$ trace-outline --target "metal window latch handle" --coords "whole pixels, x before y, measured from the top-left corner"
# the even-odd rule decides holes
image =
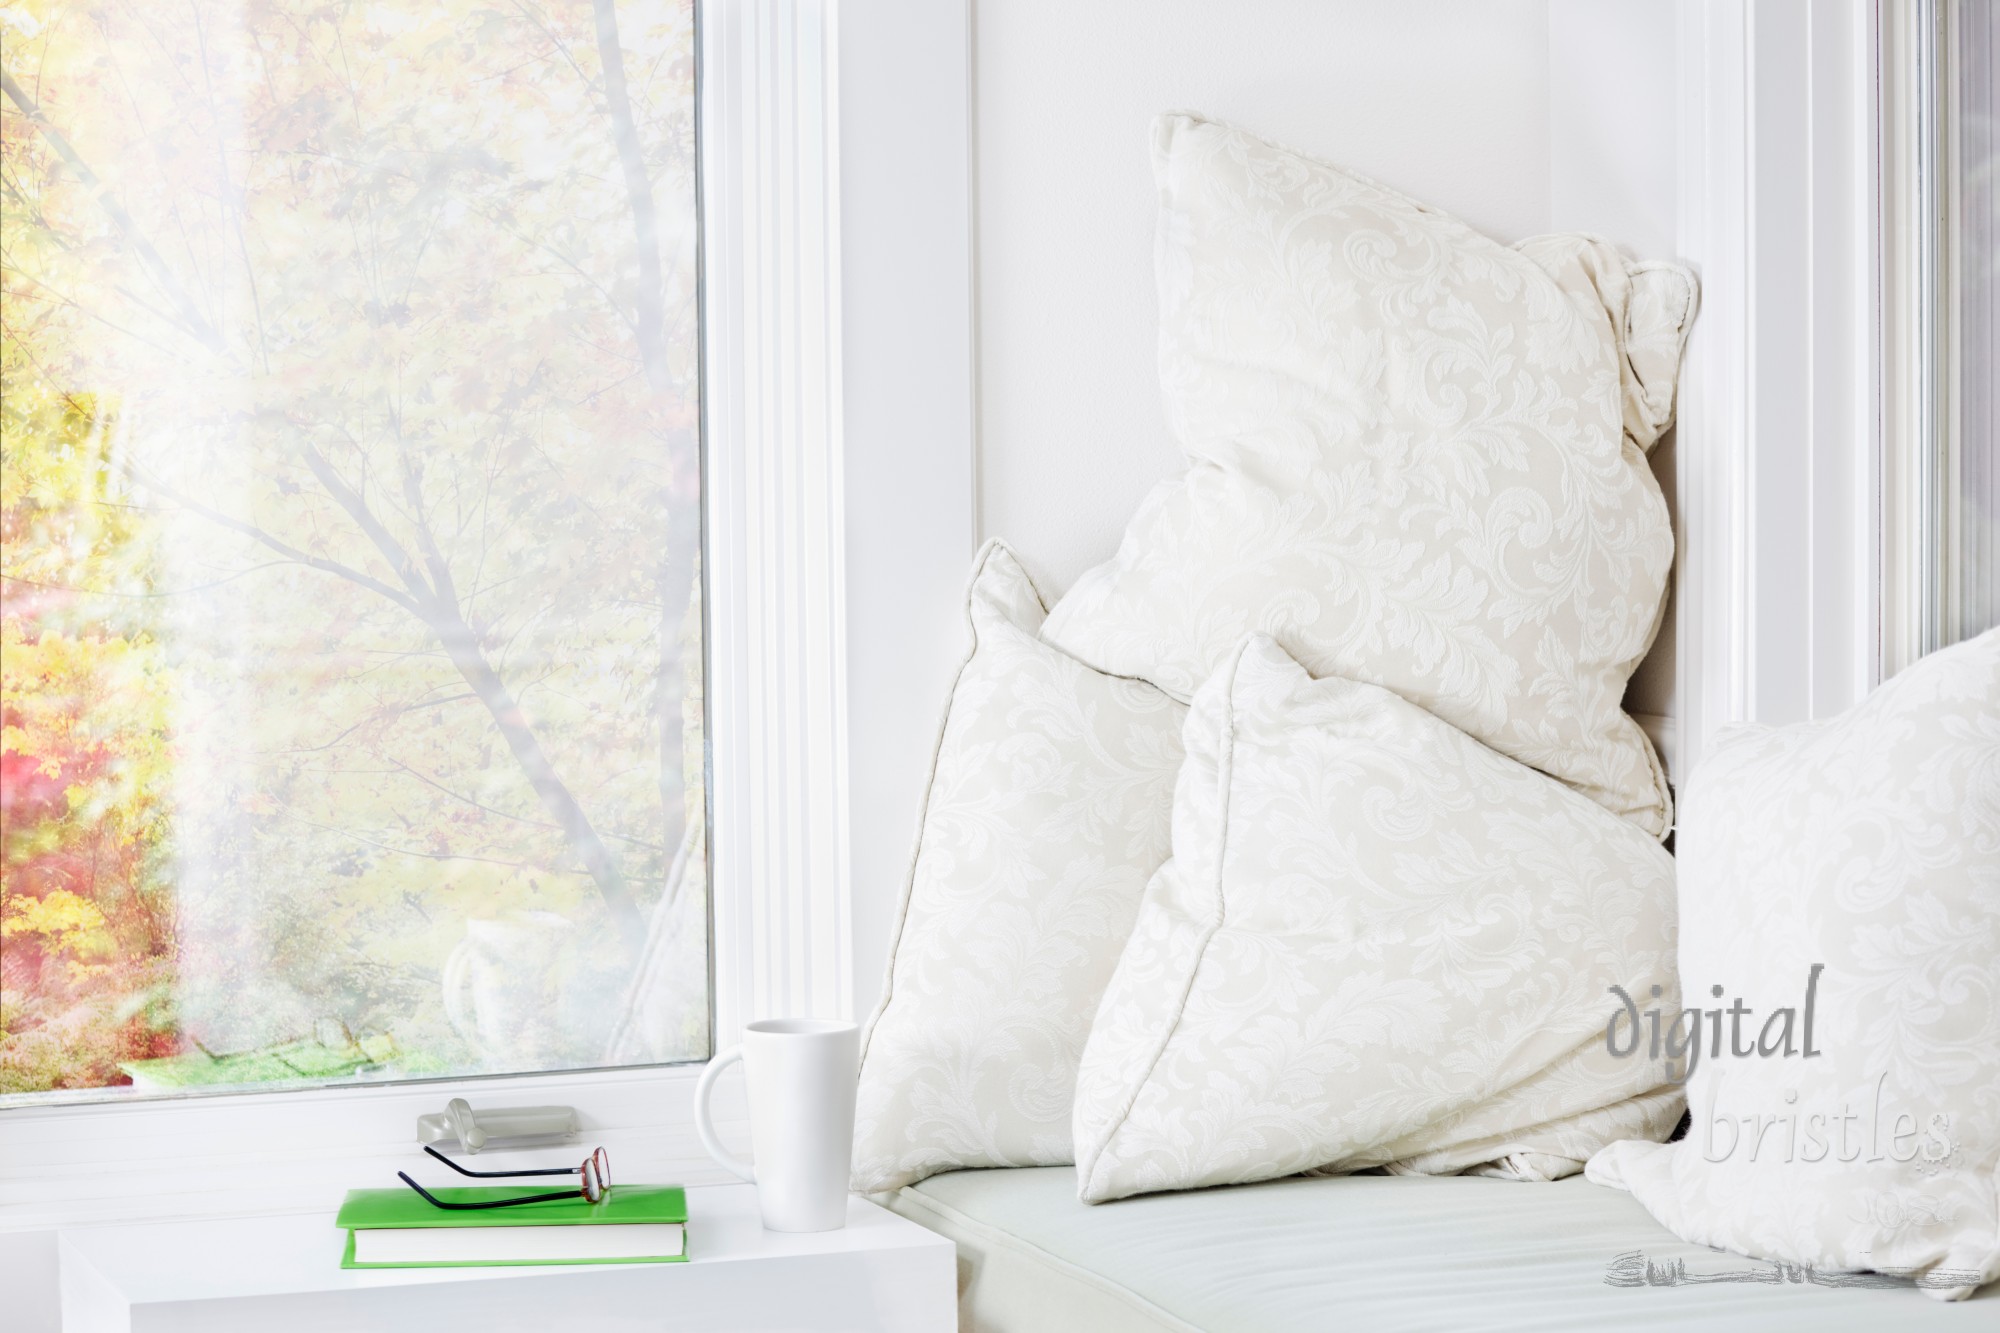
[[[580,1135],[580,1119],[574,1108],[565,1106],[494,1108],[476,1111],[464,1098],[453,1098],[443,1112],[420,1115],[417,1122],[417,1141],[422,1144],[456,1142],[466,1153],[475,1155],[483,1149],[575,1141]]]

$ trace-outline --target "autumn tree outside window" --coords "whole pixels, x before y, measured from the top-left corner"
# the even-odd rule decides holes
[[[314,0],[31,1],[0,7],[0,430],[0,722],[0,1103],[692,1060],[709,1048],[692,0],[493,0],[328,5]]]

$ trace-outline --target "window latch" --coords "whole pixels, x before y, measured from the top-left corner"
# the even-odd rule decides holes
[[[580,1135],[580,1119],[574,1107],[565,1106],[510,1107],[475,1110],[464,1098],[453,1098],[443,1112],[420,1115],[417,1122],[417,1141],[426,1145],[455,1142],[464,1152],[475,1155],[484,1149],[519,1147],[575,1141]]]

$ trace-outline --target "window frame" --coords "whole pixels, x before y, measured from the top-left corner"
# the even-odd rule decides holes
[[[1884,677],[1963,637],[1961,571],[1953,560],[1960,522],[1963,457],[1961,287],[1962,244],[1959,226],[1962,165],[1957,142],[1960,62],[1956,56],[1963,0],[1880,0],[1880,89],[1883,352],[1882,668]]]
[[[701,266],[713,1050],[727,1049],[749,1019],[780,1014],[855,1018],[873,1004],[905,853],[915,798],[957,632],[959,591],[973,544],[970,167],[970,21],[968,0],[889,0],[845,9],[838,0],[697,0],[697,147]],[[0,1235],[106,1222],[324,1209],[342,1190],[392,1172],[414,1143],[414,1117],[460,1095],[478,1104],[570,1103],[628,1177],[720,1182],[691,1125],[692,1089],[700,1063],[0,1109]],[[717,1129],[735,1145],[748,1142],[740,1081],[718,1089]],[[849,726],[868,725],[872,744],[850,752]],[[906,164],[916,153],[933,169],[913,185]]]
[[[1876,140],[1877,0],[1816,0],[1812,5],[1772,6],[1749,0],[1678,0],[1680,251],[1702,280],[1701,304],[1684,361],[1677,426],[1676,717],[1680,781],[1695,771],[1720,728],[1738,722],[1785,724],[1828,716],[1858,703],[1879,680],[1881,395]]]

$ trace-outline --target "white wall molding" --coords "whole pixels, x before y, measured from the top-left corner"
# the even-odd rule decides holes
[[[708,468],[715,993],[718,1047],[732,1043],[744,1022],[774,1016],[845,1016],[852,995],[847,790],[846,521],[844,489],[839,166],[839,80],[834,0],[711,0],[702,7],[703,94],[704,396]]]
[[[1682,256],[1701,273],[1703,294],[1682,390],[1678,431],[1679,551],[1677,737],[1683,774],[1693,770],[1718,726],[1741,720],[1781,723],[1828,715],[1856,702],[1876,680],[1877,402],[1875,297],[1873,5],[1866,0],[1681,0],[1680,240]]]

